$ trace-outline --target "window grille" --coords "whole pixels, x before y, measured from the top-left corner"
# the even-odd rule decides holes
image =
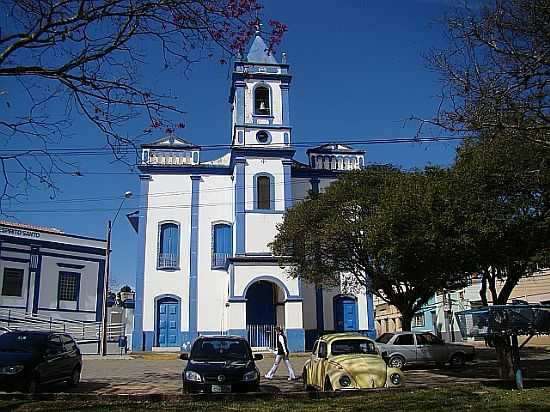
[[[6,268],[5,267],[4,272],[2,287],[2,296],[22,296],[22,291],[24,271],[22,269]]]
[[[80,275],[76,273],[62,272],[59,273],[58,296],[58,301],[77,301],[79,293],[79,283]]]

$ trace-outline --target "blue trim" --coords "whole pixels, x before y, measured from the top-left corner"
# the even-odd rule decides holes
[[[213,166],[201,164],[203,165],[175,166],[165,166],[143,165],[138,166],[138,169],[142,172],[150,174],[172,174],[181,175],[190,174],[213,175],[232,175],[232,168],[225,166]]]
[[[269,173],[265,172],[256,173],[253,177],[253,210],[256,211],[275,210],[275,179],[273,175]],[[258,207],[258,196],[257,189],[258,191],[257,181],[259,177],[268,177],[269,181],[269,192],[270,190],[269,208],[267,209]]]
[[[289,125],[290,123],[289,97],[289,86],[287,85],[280,85],[280,87],[282,95],[282,124],[285,125]]]
[[[148,351],[152,351],[152,349],[154,342],[155,332],[153,331],[143,331],[142,335],[143,345],[144,345],[143,350]]]
[[[23,227],[15,227],[4,223],[0,225],[0,226],[11,229],[16,230],[21,230],[31,232],[35,232],[64,237],[68,237],[80,239],[98,241],[102,242],[106,242],[106,240],[102,239],[84,236],[65,233],[57,233],[37,228],[28,229]],[[30,243],[35,243],[40,241],[39,238],[32,238]],[[4,236],[10,237],[10,235],[6,235]],[[20,237],[15,239],[21,239]]]
[[[30,292],[31,278],[31,274],[36,272],[36,268],[34,270],[29,267],[32,265],[29,265],[27,284],[27,288],[26,299],[25,303],[27,312],[32,312],[32,305],[30,305]],[[39,249],[37,248],[31,248],[30,253],[32,256],[33,252],[37,255],[37,259],[38,259],[39,253]],[[0,251],[1,249],[1,242],[0,244]]]
[[[101,261],[98,265],[97,287],[96,306],[96,321],[100,322],[102,318],[104,293],[104,287],[105,265],[105,261]]]
[[[189,290],[189,333],[191,338],[196,337],[198,329],[197,330],[198,290],[198,249],[199,227],[199,202],[200,176],[191,176],[192,187],[191,200],[191,215],[190,256]]]
[[[290,139],[289,135],[290,136],[288,132],[285,132],[283,135],[283,141],[285,145],[289,145],[290,143]]]
[[[292,128],[293,127],[282,125],[266,124],[262,124],[238,123],[240,124],[235,124],[234,127],[240,128],[253,129],[257,129],[262,128],[274,130],[291,130]],[[281,149],[279,150],[283,150],[285,149]]]
[[[41,252],[41,256],[55,257],[76,260],[95,262],[105,262],[105,258],[94,258],[84,257],[72,255],[68,255],[55,253],[45,252]]]
[[[241,82],[235,85],[236,89],[235,104],[235,110],[237,110],[236,119],[236,123],[244,123],[245,113],[245,105],[244,98],[245,94],[244,91],[245,83]]]
[[[245,235],[246,237],[245,228],[245,169],[246,159],[242,158],[236,158],[235,161],[235,236],[236,254],[245,254]]]
[[[266,214],[284,214],[285,212],[284,210],[280,210],[264,209],[249,209],[245,210],[245,213],[249,213]]]
[[[60,263],[58,261],[57,266],[64,268],[77,269],[82,269],[86,266],[84,265],[78,265],[74,264]]]
[[[291,352],[303,352],[305,349],[305,333],[304,329],[286,329],[285,332],[286,334],[288,347]]]
[[[317,330],[322,331],[324,330],[324,309],[323,292],[323,288],[321,287],[316,287],[316,322]]]
[[[2,240],[12,244],[27,245],[31,245],[36,246],[41,248],[45,248],[65,251],[105,256],[105,249],[85,246],[75,245],[49,241],[45,241],[38,239],[34,238],[30,239],[12,237],[4,235],[0,235],[0,240]]]
[[[143,306],[145,267],[147,220],[148,197],[150,176],[140,176],[140,192],[139,213],[137,262],[136,275],[136,288],[135,301],[134,326],[132,336],[132,351],[143,351],[145,341],[144,339],[145,335],[143,331]]]
[[[237,137],[237,141],[239,144],[243,144],[244,142],[244,132],[242,131],[238,131],[237,133],[238,139]]]
[[[291,169],[292,161],[290,160],[283,160],[283,165],[284,187],[284,195],[285,211],[291,208],[293,204],[292,189],[291,173]]]
[[[181,346],[181,342],[182,342],[180,333],[181,329],[181,299],[179,296],[172,294],[163,294],[155,297],[154,300],[154,346],[159,346],[158,338],[159,332],[158,326],[159,318],[159,306],[163,300],[175,300],[177,303],[177,315],[176,330],[178,331],[177,335],[177,339],[176,346]]]
[[[246,294],[250,286],[255,283],[262,280],[268,281],[274,283],[279,287],[285,292],[285,301],[303,301],[302,297],[298,295],[291,295],[288,289],[284,283],[279,279],[273,276],[269,275],[256,276],[246,285],[241,296],[236,296],[232,293],[234,293],[233,280],[234,282],[234,274],[231,283],[231,294],[230,299],[233,301],[241,301],[246,300]]]
[[[38,310],[43,311],[51,311],[68,312],[77,313],[75,312],[82,313],[94,314],[97,312],[93,310],[68,309],[58,308],[49,308],[39,307]]]
[[[246,157],[278,158],[287,159],[291,160],[295,154],[295,150],[290,148],[286,149],[272,148],[260,146],[256,147],[244,146],[245,147],[234,146],[231,150],[231,154],[230,167],[237,166],[235,165],[238,161],[242,161],[246,162]]]
[[[21,263],[29,263],[30,261],[30,259],[19,258],[13,257],[3,257],[2,255],[1,260],[6,261]]]
[[[246,338],[248,337],[246,329],[229,329],[227,332],[228,335],[235,336],[240,336]]]
[[[21,309],[26,310],[26,308],[25,306],[21,306],[5,305],[0,305],[0,308],[15,309]]]
[[[2,243],[0,240],[0,250],[3,251],[18,253],[24,254],[28,254],[30,251],[30,249],[21,249],[9,247],[1,247]]]
[[[45,254],[41,253],[38,256],[38,264],[35,273],[34,285],[33,296],[32,313],[37,313],[39,304],[40,287],[41,279],[42,256]]]

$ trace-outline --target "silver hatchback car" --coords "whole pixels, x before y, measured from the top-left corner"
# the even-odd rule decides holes
[[[464,365],[466,361],[472,361],[475,356],[475,348],[470,345],[451,343],[447,343],[432,333],[428,332],[397,332],[393,333],[385,333],[376,339],[377,345],[386,358],[390,367],[402,368],[405,364],[426,363],[438,363],[443,364],[448,363],[452,366],[458,367]]]

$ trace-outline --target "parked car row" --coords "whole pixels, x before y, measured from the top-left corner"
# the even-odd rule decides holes
[[[398,332],[383,334],[375,341],[356,333],[338,333],[321,336],[315,343],[309,359],[305,362],[302,373],[303,386],[306,391],[315,389],[325,391],[391,387],[403,386],[404,378],[401,368],[408,364],[424,362],[449,363],[453,366],[462,366],[465,362],[473,359],[475,352],[473,346],[446,343],[431,333]],[[70,386],[79,385],[82,368],[82,356],[77,344],[68,334],[51,332],[29,331],[1,331],[0,338],[0,390],[21,390],[32,393],[37,391],[41,385],[64,381]],[[189,392],[214,393],[259,391],[260,373],[255,362],[264,358],[261,354],[253,354],[248,341],[242,337],[230,336],[201,336],[195,340],[190,353],[181,353],[180,359],[188,361],[182,373],[183,389]]]

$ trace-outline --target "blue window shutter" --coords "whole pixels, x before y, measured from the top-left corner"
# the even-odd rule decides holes
[[[161,265],[163,266],[178,266],[177,263],[179,260],[179,229],[178,225],[171,223],[166,223],[161,226],[160,235],[160,253],[163,257],[162,261],[166,262]],[[174,264],[169,264],[170,260]]]
[[[231,230],[231,226],[223,224],[215,225],[214,234],[214,251],[217,253],[224,253],[231,254],[232,250],[231,244],[232,242]]]

